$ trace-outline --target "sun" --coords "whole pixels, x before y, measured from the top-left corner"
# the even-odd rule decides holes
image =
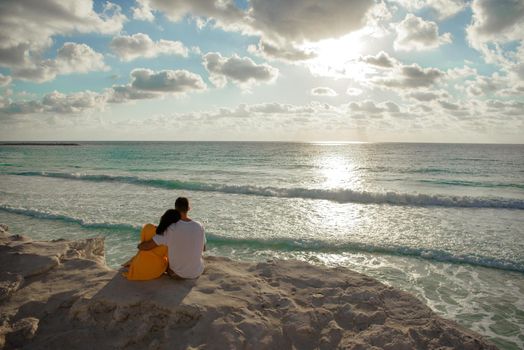
[[[312,73],[319,76],[323,76],[339,78],[351,78],[357,80],[363,78],[365,72],[364,67],[359,60],[363,49],[362,33],[358,32],[354,32],[339,38],[333,39],[327,39],[314,43],[305,44],[302,49],[316,53],[316,57],[306,62],[306,64]]]

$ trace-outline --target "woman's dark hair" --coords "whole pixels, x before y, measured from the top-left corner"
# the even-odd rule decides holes
[[[161,235],[163,235],[164,231],[172,224],[178,222],[180,219],[180,214],[177,210],[173,209],[168,209],[162,216],[160,220],[160,222],[156,229],[156,234]]]

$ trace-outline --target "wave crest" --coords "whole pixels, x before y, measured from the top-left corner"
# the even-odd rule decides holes
[[[212,183],[187,182],[174,180],[143,178],[131,176],[118,176],[101,174],[97,175],[68,173],[32,172],[21,172],[13,175],[28,176],[36,176],[96,182],[115,182],[169,189],[212,192],[270,197],[314,199],[335,201],[341,203],[378,204],[415,206],[425,207],[430,206],[446,207],[477,208],[524,209],[524,200],[498,197],[481,197],[453,196],[411,193],[357,191],[349,189],[322,189],[265,187],[246,185],[228,185]]]

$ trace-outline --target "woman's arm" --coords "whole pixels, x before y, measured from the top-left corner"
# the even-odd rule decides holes
[[[136,247],[140,250],[150,250],[158,246],[153,240],[149,240],[147,241],[142,242]]]

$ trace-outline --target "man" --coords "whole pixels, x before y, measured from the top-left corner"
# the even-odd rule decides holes
[[[203,227],[200,223],[191,219],[186,215],[190,209],[188,198],[183,197],[176,198],[175,208],[180,214],[180,220],[176,223],[169,226],[163,235],[155,235],[151,240],[143,242],[138,245],[138,249],[143,250],[149,250],[161,245],[166,245],[168,248],[168,254],[169,264],[168,271],[169,275],[175,278],[193,279],[199,277],[202,273],[204,269],[204,262],[202,257],[202,253],[206,248],[206,240]]]

